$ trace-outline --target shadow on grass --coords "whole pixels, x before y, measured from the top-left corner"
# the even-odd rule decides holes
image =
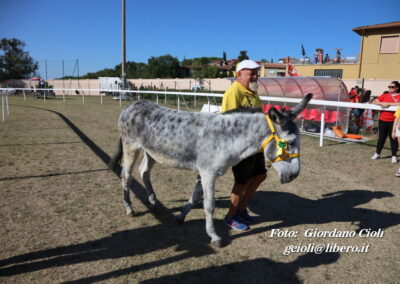
[[[254,212],[260,216],[255,217],[255,223],[274,222],[280,222],[271,226],[254,229],[231,237],[233,239],[242,237],[248,235],[262,233],[273,229],[288,228],[293,226],[311,224],[309,225],[324,224],[334,222],[349,222],[358,227],[357,232],[363,229],[370,229],[373,231],[388,228],[400,224],[400,214],[388,212],[384,212],[371,209],[357,208],[356,207],[369,202],[374,199],[393,197],[392,193],[381,191],[357,190],[346,190],[325,194],[321,199],[315,200],[308,199],[286,192],[269,192],[259,191],[255,193],[249,207]]]
[[[265,227],[257,228],[232,236],[231,239],[234,239],[249,235],[256,234],[279,228],[286,228],[299,225],[314,224],[324,224],[334,222],[350,222],[358,227],[357,232],[363,229],[369,229],[374,230],[383,229],[400,224],[400,214],[388,212],[384,212],[371,209],[355,208],[360,205],[366,204],[374,199],[389,198],[395,196],[391,193],[382,191],[358,190],[344,190],[323,195],[321,199],[314,200],[301,197],[288,192],[260,191],[255,192],[253,197],[249,205],[249,209],[260,216],[254,216],[254,223],[259,224],[269,222],[280,223]],[[215,200],[216,208],[230,208],[230,202],[229,197],[220,197]],[[178,211],[180,207],[176,207],[170,210]],[[198,208],[203,205],[201,203],[195,207]],[[175,202],[181,202],[184,200],[175,200]]]
[[[176,222],[171,220],[170,224],[160,224],[133,230],[127,230],[114,233],[107,237],[79,244],[59,247],[20,255],[5,259],[0,261],[0,276],[9,276],[57,267],[65,266],[88,262],[122,258],[127,257],[135,257],[156,251],[167,249],[173,247],[176,253],[174,256],[167,256],[161,259],[98,275],[78,280],[74,282],[81,283],[91,283],[101,281],[128,274],[133,273],[176,262],[188,258],[197,257],[213,253],[215,252],[208,244],[208,236],[202,231],[199,232],[199,227],[204,227],[204,220],[199,220],[189,221],[183,226],[179,226]],[[222,226],[220,221],[217,226]]]
[[[0,144],[0,147],[5,147],[22,146],[34,146],[51,145],[55,145],[72,144],[79,144],[82,142],[49,142],[47,143],[29,143],[23,144],[25,143],[17,144]],[[39,129],[42,130],[44,129]]]
[[[286,263],[273,261],[266,258],[260,258],[218,266],[191,271],[173,275],[169,275],[158,278],[147,280],[139,283],[145,284],[150,283],[258,283],[262,284],[267,283],[303,283],[296,274],[300,268],[311,268],[336,262],[340,258],[340,253],[326,253],[320,254],[309,253],[299,256],[296,260]]]
[[[80,174],[84,174],[88,173],[104,171],[108,171],[110,169],[106,168],[108,169],[98,169],[81,171],[69,172],[57,173],[53,173],[41,175],[36,175],[22,176],[10,177],[0,178],[0,181],[15,180],[23,179],[36,178],[44,178],[58,176],[71,175]]]

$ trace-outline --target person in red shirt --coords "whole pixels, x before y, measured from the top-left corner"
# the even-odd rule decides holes
[[[357,129],[356,133],[358,133],[360,127],[361,127],[360,123],[360,119],[364,111],[364,109],[351,109],[350,108],[352,117],[353,123],[356,127],[357,125]],[[360,103],[361,101],[361,95],[360,97],[361,90],[356,85],[354,89],[353,87],[349,93],[350,100],[349,101],[349,102],[354,103]]]
[[[379,158],[387,137],[389,137],[391,146],[392,157],[391,162],[393,163],[397,163],[397,159],[398,141],[395,139],[393,139],[391,134],[395,118],[394,113],[390,111],[386,111],[382,110],[379,117],[379,132],[377,145],[375,154],[370,159],[379,159]],[[389,93],[385,93],[381,95],[371,103],[374,104],[379,105],[383,108],[387,108],[391,106],[400,106],[400,84],[398,81],[393,81],[388,87],[389,89]]]
[[[356,85],[353,89],[352,87],[349,93],[350,102],[355,102],[356,95],[357,95],[359,91],[359,87],[357,86]]]

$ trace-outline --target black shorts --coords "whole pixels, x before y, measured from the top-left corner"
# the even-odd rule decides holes
[[[235,179],[235,183],[242,185],[246,184],[249,179],[255,176],[265,174],[267,171],[265,166],[265,162],[263,153],[258,153],[245,159],[240,162],[236,165],[232,167],[233,174]]]

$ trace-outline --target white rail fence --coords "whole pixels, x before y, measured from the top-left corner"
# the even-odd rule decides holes
[[[199,97],[207,97],[208,101],[208,111],[211,111],[212,107],[210,98],[222,98],[224,94],[210,93],[188,92],[151,91],[135,90],[120,90],[98,89],[90,89],[92,91],[97,91],[101,93],[100,98],[100,103],[103,104],[103,92],[112,92],[117,93],[120,106],[122,106],[122,101],[127,94],[137,94],[140,100],[140,94],[152,94],[156,95],[156,102],[159,103],[159,99],[158,95],[164,95],[165,101],[166,103],[166,95],[177,95],[177,108],[180,109],[181,104],[180,97],[188,96]],[[320,130],[320,147],[323,146],[325,122],[325,110],[327,107],[369,109],[379,111],[383,110],[383,107],[371,104],[343,102],[322,100],[311,100],[309,105],[312,105],[321,107]],[[5,116],[9,114],[8,99],[8,95],[13,94],[17,91],[22,91],[25,100],[26,98],[26,93],[31,92],[38,91],[37,89],[29,88],[0,88],[0,92],[2,99],[2,107],[3,121],[5,120]],[[277,102],[286,104],[289,103],[296,103],[300,102],[302,98],[270,97],[272,96],[260,96],[261,100],[268,103]],[[77,89],[75,91],[76,95],[81,95],[83,105],[85,102],[85,92],[89,92],[89,89]],[[54,91],[65,91],[68,89],[40,89],[43,93],[43,99],[46,100],[46,92]],[[384,109],[387,111],[396,111],[397,107],[392,105],[391,107]],[[65,101],[65,97],[64,92],[62,93],[64,103]]]
[[[13,94],[17,91],[13,88],[0,88],[0,92],[2,108],[2,121],[4,122],[7,117],[9,114],[9,109],[8,96]]]

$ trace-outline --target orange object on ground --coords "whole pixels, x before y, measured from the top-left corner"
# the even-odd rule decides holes
[[[359,140],[363,138],[362,136],[354,134],[347,134],[346,133],[345,138],[354,139],[355,139]]]
[[[345,134],[342,131],[342,127],[340,126],[334,126],[333,129],[333,133],[334,131],[335,135],[341,138],[345,138]]]
[[[359,135],[355,134],[344,134],[342,131],[342,127],[340,126],[334,126],[333,129],[334,134],[340,138],[346,138],[358,140],[361,140],[363,137]]]

